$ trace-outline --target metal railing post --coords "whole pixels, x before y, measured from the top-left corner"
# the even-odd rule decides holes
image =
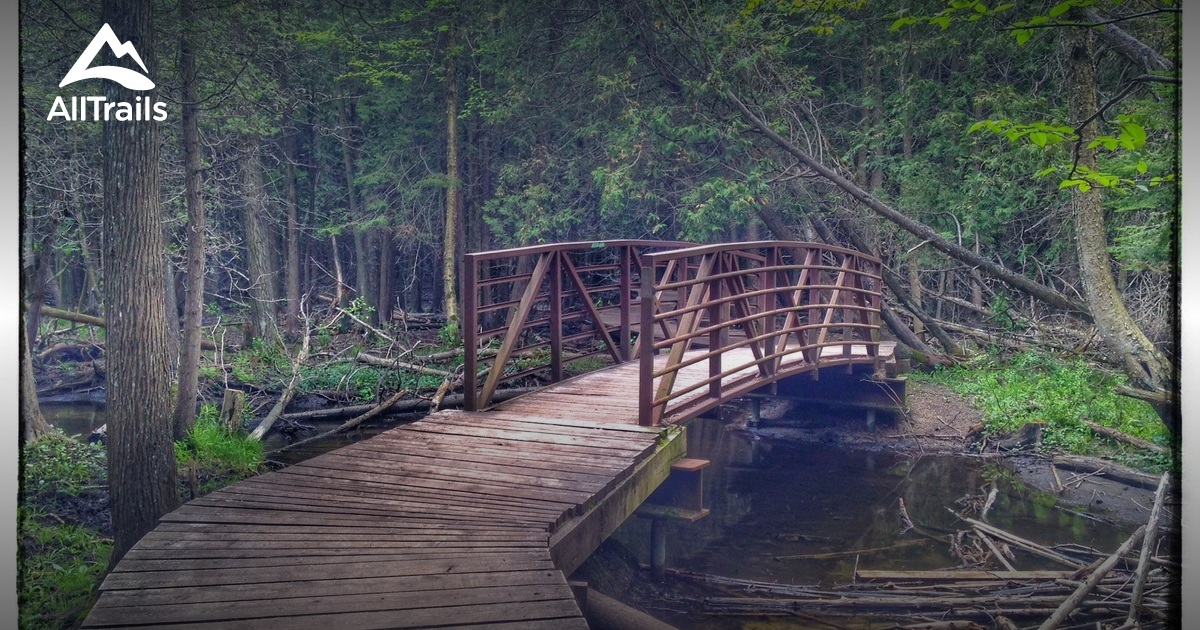
[[[654,321],[655,267],[643,265],[640,272],[640,283],[639,298],[640,302],[639,341],[639,384],[638,389],[639,411],[639,426],[653,426],[656,422],[653,405],[655,393],[653,373],[655,352],[653,330]]]
[[[546,254],[551,256],[549,274],[549,303],[551,367],[551,382],[557,383],[563,379],[562,349],[563,326],[562,315],[562,259],[565,253],[560,251],[556,251]],[[582,299],[588,299],[586,292],[579,288],[582,294]],[[596,326],[603,326],[603,322],[597,322]]]
[[[620,346],[619,355],[624,362],[630,361],[631,346],[632,306],[632,268],[633,246],[627,245],[621,248],[620,259],[620,300],[621,304],[620,313],[620,325],[619,340]]]
[[[476,411],[478,406],[476,396],[477,388],[476,375],[478,356],[477,339],[478,323],[477,296],[478,260],[469,254],[464,257],[466,263],[462,279],[463,322],[464,368],[464,406],[467,411]]]

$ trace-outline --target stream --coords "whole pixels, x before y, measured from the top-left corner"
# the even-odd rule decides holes
[[[1137,526],[1094,521],[1058,508],[1054,495],[1028,486],[1001,462],[962,455],[912,455],[854,450],[818,443],[786,443],[762,439],[745,432],[727,430],[724,422],[702,417],[688,426],[689,456],[712,461],[705,471],[705,505],[712,513],[696,523],[667,523],[667,567],[753,581],[801,585],[842,586],[851,584],[855,568],[879,570],[928,570],[956,568],[960,561],[949,552],[949,535],[966,527],[946,508],[961,511],[960,499],[987,494],[986,485],[994,482],[1000,492],[987,517],[990,524],[1041,544],[1077,543],[1108,552],[1118,547]],[[703,597],[729,595],[669,576],[662,584],[646,582],[610,595],[636,605],[679,628],[722,629],[813,627],[798,619],[782,618],[766,623],[763,617],[711,615],[703,612]],[[619,528],[612,538],[644,567],[650,562],[650,519],[633,517]],[[606,586],[603,551],[588,561],[574,577],[586,580],[598,576],[601,590]],[[1062,569],[1052,562],[1018,551],[1015,565],[1019,570]],[[903,530],[899,510],[900,498],[919,532]]]

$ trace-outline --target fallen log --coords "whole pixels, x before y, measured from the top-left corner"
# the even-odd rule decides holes
[[[351,429],[381,414],[407,394],[407,390],[400,390],[384,401],[374,406],[366,412],[332,429],[319,434],[281,447],[268,452],[267,455],[277,453],[318,441]]]
[[[1122,483],[1150,490],[1157,488],[1158,478],[1135,470],[1129,467],[1107,460],[1082,456],[1060,455],[1054,457],[1052,462],[1054,466],[1080,472],[1097,474]]]
[[[1081,419],[1081,422],[1093,431],[1107,437],[1142,449],[1164,454],[1169,452],[1168,448],[1148,441],[1112,428],[1107,427],[1086,419]]]
[[[445,377],[454,377],[455,375],[449,371],[437,369],[405,362],[395,359],[388,359],[362,352],[356,354],[356,360],[360,362],[379,367],[392,368],[400,368],[419,373]]]
[[[279,399],[269,413],[249,435],[249,439],[256,441],[261,440],[274,424],[282,415],[284,409],[294,395],[300,380],[300,369],[308,357],[310,345],[310,328],[306,317],[306,328],[302,336],[302,344],[292,362],[292,376]]]
[[[1160,480],[1147,525],[1146,534],[1141,548],[1139,560],[1135,572],[1135,583],[1126,620],[1126,625],[1133,625],[1137,623],[1142,604],[1146,579],[1148,574],[1158,532],[1158,526],[1169,483],[1169,473],[1164,472]]]
[[[64,320],[82,324],[100,327],[106,327],[105,319],[90,315],[68,311],[48,306],[43,305],[40,310],[41,316]],[[201,340],[201,348],[204,350],[217,350],[216,344],[208,340]]]

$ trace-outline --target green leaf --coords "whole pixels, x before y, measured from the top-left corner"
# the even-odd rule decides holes
[[[1066,13],[1076,4],[1070,0],[1067,0],[1056,5],[1050,9],[1049,14],[1050,18],[1056,18]]]
[[[1048,138],[1046,133],[1036,131],[1029,134],[1029,138],[1031,142],[1040,147],[1045,147],[1047,143]]]
[[[1030,29],[1018,29],[1013,31],[1014,36],[1018,45],[1025,45],[1032,37],[1034,32]]]
[[[951,20],[950,16],[940,16],[942,17],[931,18],[929,23],[939,25],[944,31],[949,27]]]
[[[975,123],[968,129],[967,133],[969,134],[974,133],[985,127],[989,126],[992,121],[990,120],[983,120]]]
[[[1035,173],[1035,177],[1044,177],[1053,173],[1057,171],[1057,167],[1051,166]]]
[[[1148,164],[1143,160],[1137,163],[1135,169],[1141,174],[1145,174],[1148,169]]]

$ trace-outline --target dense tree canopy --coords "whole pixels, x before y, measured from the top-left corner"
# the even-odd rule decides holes
[[[711,241],[791,236],[851,243],[883,255],[891,275],[889,309],[930,351],[953,356],[961,344],[1046,344],[1124,368],[1139,394],[1166,405],[1174,380],[1178,202],[1179,4],[1151,0],[1015,3],[927,0],[900,2],[751,0],[747,3],[599,0],[464,2],[457,0],[237,1],[154,3],[155,98],[168,104],[169,118],[159,125],[162,156],[159,171],[169,328],[179,332],[190,276],[203,268],[203,301],[208,317],[242,318],[270,344],[295,338],[304,302],[342,298],[373,324],[403,311],[453,311],[456,261],[462,252],[540,242],[622,237]],[[83,1],[22,1],[26,294],[34,331],[41,303],[99,314],[105,289],[100,232],[105,195],[100,123],[46,118],[54,99],[95,93],[95,81],[56,86],[102,22],[97,5]],[[191,199],[203,199],[204,267],[187,266],[189,229],[198,220]],[[198,128],[190,135],[182,123],[189,104]],[[1076,243],[1082,224],[1100,231]],[[1121,341],[1136,331],[1146,343]],[[1108,276],[1111,293],[1096,288]]]

